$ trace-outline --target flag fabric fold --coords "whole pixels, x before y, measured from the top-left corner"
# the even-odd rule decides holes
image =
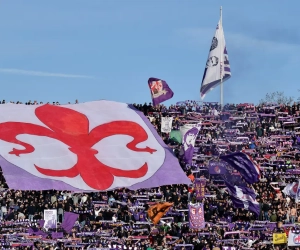
[[[154,78],[152,77],[148,79],[148,84],[150,91],[152,99],[153,105],[155,106],[163,102],[172,98],[174,94],[170,87],[169,86],[166,81],[156,78]]]
[[[217,26],[217,28],[211,44],[210,50],[206,64],[201,86],[200,93],[202,99],[204,99],[205,95],[211,90],[220,84],[220,83],[225,81],[231,77],[231,71],[228,56],[225,40],[223,28],[221,24],[221,19]]]
[[[240,152],[236,152],[231,154],[220,156],[219,158],[226,162],[233,168],[239,172],[243,178],[248,184],[252,184],[259,181],[260,172],[258,164],[251,159],[247,154]]]
[[[68,233],[70,233],[75,224],[75,223],[77,220],[79,215],[71,212],[65,212],[64,215],[64,219],[61,225],[62,228]]]
[[[173,203],[165,202],[163,203],[159,203],[150,207],[147,212],[149,218],[153,223],[155,226],[159,221],[168,211],[173,205]]]

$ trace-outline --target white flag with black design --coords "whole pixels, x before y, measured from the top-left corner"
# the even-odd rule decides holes
[[[220,21],[219,21],[214,37],[213,37],[204,73],[200,92],[201,96],[201,99],[204,99],[205,95],[211,90],[220,84],[222,79],[223,83],[224,81],[230,78],[231,74],[230,66],[228,58],[223,28]]]
[[[161,132],[164,133],[170,133],[172,129],[172,127],[173,117],[161,117]]]

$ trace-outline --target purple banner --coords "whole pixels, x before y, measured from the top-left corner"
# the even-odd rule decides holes
[[[236,247],[228,246],[224,246],[223,245],[222,250],[236,250]]]
[[[196,179],[195,182],[195,188],[196,200],[202,200],[205,196],[205,191],[206,179],[200,178],[201,179]]]
[[[201,229],[205,228],[204,210],[203,205],[204,204],[195,205],[197,204],[192,204],[190,205],[189,206],[189,227],[192,229]]]

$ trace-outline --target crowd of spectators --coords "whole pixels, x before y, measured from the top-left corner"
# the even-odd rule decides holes
[[[9,189],[2,174],[0,176],[0,199],[1,241],[3,248],[12,249],[145,249],[186,249],[205,250],[220,249],[224,246],[233,247],[237,249],[285,249],[286,245],[272,245],[272,233],[277,232],[287,232],[297,229],[297,222],[300,222],[300,213],[294,199],[282,193],[282,189],[289,183],[297,181],[298,177],[296,171],[290,174],[289,170],[298,168],[300,152],[300,119],[299,115],[300,103],[290,106],[271,104],[260,106],[249,104],[227,104],[222,109],[218,103],[200,103],[189,101],[177,105],[153,107],[151,104],[133,105],[147,116],[167,145],[172,148],[182,167],[191,180],[203,176],[208,180],[206,187],[206,196],[203,201],[206,225],[202,230],[189,230],[188,217],[188,204],[195,201],[193,185],[173,185],[135,191],[124,189],[98,193],[76,193],[52,190],[44,191],[22,191]],[[249,154],[260,164],[261,172],[260,182],[253,184],[261,210],[259,217],[244,209],[236,209],[231,201],[224,184],[218,176],[209,174],[208,167],[211,160],[217,160],[219,155],[242,150]],[[173,116],[172,132],[187,124],[202,120],[202,127],[195,144],[195,154],[191,165],[185,164],[181,158],[181,143],[169,134],[161,133],[161,117]],[[147,217],[147,207],[162,201],[174,202],[174,206],[155,227]],[[45,209],[57,209],[58,224],[56,229],[45,231],[39,224]],[[66,211],[76,212],[80,215],[71,233],[67,233],[60,227]],[[45,233],[40,236],[32,236],[38,230]],[[55,238],[53,232],[61,233],[59,239]],[[34,105],[38,103],[29,101],[27,105]],[[14,246],[11,242],[24,242]],[[26,234],[31,229],[30,235]]]

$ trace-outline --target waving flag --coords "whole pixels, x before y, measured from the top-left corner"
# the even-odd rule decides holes
[[[159,203],[153,206],[151,206],[148,210],[148,216],[149,218],[153,223],[155,226],[159,221],[168,211],[173,205],[173,203],[165,202],[163,203]]]
[[[299,188],[299,181],[291,183],[290,183],[286,185],[284,189],[282,191],[284,194],[293,198],[296,199]]]
[[[190,182],[181,168],[177,159],[164,143],[148,120],[143,114],[127,104],[107,101],[92,102],[72,105],[57,106],[53,105],[36,105],[32,106],[11,104],[0,105],[0,165],[3,170],[4,176],[10,188],[20,190],[47,190],[51,189],[77,191],[93,191],[110,190],[121,187],[127,187],[131,189],[148,188],[165,185],[184,183],[189,184]]]
[[[202,81],[201,90],[200,89],[201,98],[204,99],[205,95],[211,90],[217,86],[222,82],[220,81],[225,81],[231,77],[231,73],[229,61],[226,46],[223,28],[220,20],[219,22],[214,37],[213,37],[204,73]]]
[[[64,218],[62,223],[61,226],[67,233],[70,233],[75,224],[75,223],[77,220],[79,216],[80,215],[70,212],[65,212],[64,214]]]
[[[166,81],[156,78],[149,78],[148,83],[150,89],[153,105],[155,106],[163,102],[172,98],[174,94],[173,92],[166,82]]]
[[[232,201],[234,206],[237,208],[243,208],[247,210],[251,211],[257,215],[257,217],[260,213],[260,208],[259,204],[256,200],[256,195],[254,191],[250,188],[239,186],[234,186],[230,183],[225,181],[228,190]]]
[[[252,184],[259,181],[260,172],[259,167],[247,154],[240,152],[237,152],[230,154],[218,157],[228,163],[231,167],[238,171],[247,183]]]
[[[184,161],[189,164],[193,163],[192,162],[192,161],[194,150],[195,141],[197,137],[201,127],[201,123],[198,124],[194,126],[196,127],[193,127],[186,132],[183,138],[183,143],[184,157]]]

